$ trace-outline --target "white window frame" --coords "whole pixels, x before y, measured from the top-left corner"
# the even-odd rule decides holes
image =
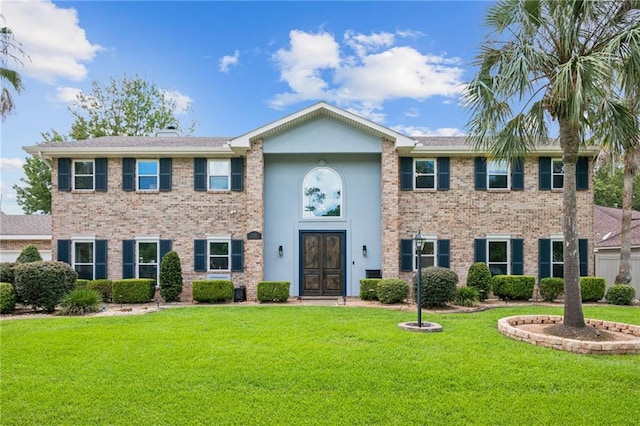
[[[550,238],[550,277],[560,277],[554,274],[554,266],[558,265],[562,265],[562,274],[561,279],[564,275],[564,238]],[[562,248],[563,255],[562,258],[562,262],[558,262],[554,260],[554,244],[556,244],[559,243]]]
[[[223,273],[231,271],[231,237],[223,236],[216,236],[212,237],[207,237],[207,270],[212,273],[217,273],[221,272]],[[212,257],[221,258],[227,257],[227,269],[211,269],[211,261]],[[220,255],[211,253],[211,243],[220,243],[227,244],[227,255]]]
[[[228,159],[208,159],[207,164],[207,189],[210,191],[229,191],[231,183],[231,161]],[[211,173],[211,169],[212,163],[226,163],[227,167],[227,172],[226,177],[227,179],[226,188],[211,188],[211,177],[221,177],[226,175],[215,175]]]
[[[433,266],[438,266],[438,264],[437,237],[431,236],[427,236],[425,239],[425,244],[429,243],[433,244],[433,255],[423,255],[421,256],[423,260],[428,257],[433,257]],[[413,241],[413,270],[417,272],[418,266],[418,257],[417,252],[416,241]],[[424,268],[428,266],[422,260],[421,267]]]
[[[487,180],[486,184],[487,186],[487,190],[502,191],[511,189],[511,166],[508,160],[493,160],[489,159],[487,162]],[[491,176],[506,176],[506,187],[498,187],[500,188],[491,187]],[[492,165],[500,164],[501,163],[506,164],[506,173],[492,173]],[[495,165],[494,168],[498,168]]]
[[[161,259],[160,258],[160,238],[141,237],[143,238],[136,238],[135,243],[135,272],[136,278],[140,278],[140,266],[156,265],[156,275],[155,279],[156,283],[156,286],[159,286],[159,276]],[[156,263],[141,263],[140,252],[140,245],[145,243],[156,243]]]
[[[137,191],[150,192],[155,192],[159,191],[160,171],[160,163],[158,159],[139,159],[141,160],[136,160],[135,165],[136,189]],[[139,168],[141,163],[155,163],[156,167],[156,174],[140,174]],[[143,177],[155,177],[156,181],[155,188],[140,188],[140,179]]]
[[[74,270],[76,270],[76,266],[81,266],[92,265],[92,276],[91,280],[95,280],[95,271],[96,253],[96,249],[95,238],[88,238],[78,238],[72,239],[71,244],[71,263]],[[88,244],[88,243],[92,244],[92,263],[79,263],[76,258],[76,244]]]
[[[555,177],[557,176],[561,176],[564,184],[564,167],[563,160],[558,158],[552,158],[551,161],[551,189],[556,190],[561,190],[563,189],[563,185],[558,187],[559,186],[555,186]],[[555,172],[554,163],[556,163],[558,162],[562,163],[562,173],[557,173]]]
[[[506,243],[506,275],[511,275],[511,236],[492,236],[486,238],[486,263],[491,271],[491,264],[500,265],[505,264],[505,262],[494,262],[490,261],[491,254],[490,249],[491,243]]]
[[[437,160],[434,158],[415,158],[413,164],[414,168],[413,179],[413,186],[415,190],[437,190]],[[433,173],[418,173],[417,169],[417,162],[433,162]],[[417,180],[419,176],[433,176],[433,187],[417,187]]]
[[[74,191],[95,191],[95,160],[91,159],[74,159],[72,162],[72,183]],[[93,173],[89,174],[77,174],[76,171],[76,167],[75,167],[77,163],[91,163],[92,165]],[[91,188],[76,188],[76,177],[87,177],[90,176],[92,181]]]

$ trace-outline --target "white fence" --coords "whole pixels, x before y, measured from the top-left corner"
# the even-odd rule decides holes
[[[619,251],[615,250],[605,251],[601,249],[595,253],[595,276],[606,278],[607,287],[612,285],[618,272],[620,256]],[[632,277],[630,285],[634,287],[636,291],[636,298],[640,298],[640,250],[632,250],[631,257],[631,273]]]

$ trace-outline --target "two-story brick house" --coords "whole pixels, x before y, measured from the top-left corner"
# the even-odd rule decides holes
[[[171,132],[160,132],[154,137],[109,137],[25,147],[26,152],[43,157],[52,166],[53,257],[71,263],[84,278],[157,277],[161,258],[168,250],[175,250],[181,258],[186,287],[182,299],[190,298],[190,281],[210,277],[230,277],[236,286],[246,286],[249,299],[255,298],[256,283],[263,280],[291,281],[291,296],[358,296],[360,279],[378,269],[384,277],[400,277],[410,280],[416,265],[412,238],[419,230],[429,239],[422,253],[423,264],[451,267],[464,280],[473,261],[486,261],[494,273],[535,275],[541,277],[562,274],[562,196],[563,172],[560,147],[551,143],[514,164],[488,159],[485,153],[473,151],[461,137],[425,137],[411,138],[321,101],[301,111],[237,137],[183,137]],[[590,187],[590,164],[594,151],[585,151],[578,164],[577,178],[581,264],[581,275],[591,274],[593,192]]]

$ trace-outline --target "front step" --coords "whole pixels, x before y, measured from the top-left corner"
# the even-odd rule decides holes
[[[302,304],[312,306],[327,306],[346,305],[346,297],[342,296],[300,296],[296,299]]]

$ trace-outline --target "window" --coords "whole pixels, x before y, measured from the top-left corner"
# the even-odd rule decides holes
[[[157,241],[136,241],[137,245],[137,278],[148,278],[153,279],[157,284],[158,280],[159,260],[159,250],[158,252],[159,245]]]
[[[230,164],[229,160],[208,160],[208,190],[228,190],[230,185],[229,186],[230,176]]]
[[[424,245],[420,255],[421,268],[436,266],[436,240],[427,240]],[[414,253],[416,253],[414,263],[414,270],[418,270],[418,260],[417,249],[414,249]]]
[[[563,160],[559,159],[552,159],[552,189],[562,189],[563,185],[564,171]]]
[[[158,160],[138,160],[136,163],[137,189],[142,191],[149,190],[158,190],[159,170],[159,164]]]
[[[95,279],[94,268],[94,241],[73,241],[73,255],[72,264],[80,279],[92,280]]]
[[[563,247],[564,245],[563,240],[552,240],[551,243],[552,247],[551,272],[551,277],[556,277],[563,278]]]
[[[509,189],[509,163],[505,160],[488,160],[487,181],[487,189]]]
[[[209,270],[221,270],[228,271],[230,262],[230,243],[228,240],[224,241],[220,240],[210,240],[208,243],[209,248],[208,257],[209,260],[208,267]]]
[[[94,190],[94,160],[73,160],[73,190]]]
[[[330,217],[342,217],[342,181],[338,174],[332,169],[327,167],[319,167],[310,171],[305,177],[303,183],[303,217],[307,218]]]
[[[506,275],[510,274],[509,249],[508,251],[509,245],[507,240],[487,240],[487,264],[493,276],[494,275]]]
[[[436,160],[432,159],[416,159],[414,165],[415,163],[415,179],[414,184],[416,189],[436,189]]]

